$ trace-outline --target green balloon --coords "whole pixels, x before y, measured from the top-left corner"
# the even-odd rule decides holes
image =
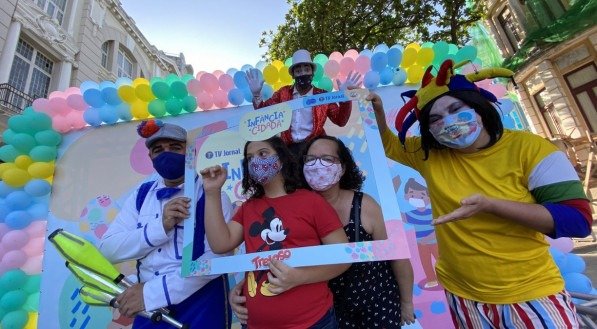
[[[29,312],[37,312],[39,308],[39,304],[40,294],[39,292],[31,294],[27,297],[25,302],[23,306],[23,309]]]
[[[53,130],[44,130],[35,134],[35,139],[39,144],[49,146],[57,146],[61,143],[62,135],[57,132]]]
[[[191,95],[188,95],[182,99],[183,108],[185,111],[190,113],[194,111],[197,107],[197,102],[195,97]]]
[[[18,133],[16,133],[11,129],[6,129],[2,134],[2,138],[5,144],[12,144],[12,138]]]
[[[194,76],[192,74],[186,74],[181,77],[182,83],[183,81],[186,85],[190,80],[194,79]]]
[[[290,57],[288,58],[284,61],[284,65],[287,67],[290,67],[292,64],[292,58]]]
[[[27,324],[28,318],[28,313],[23,310],[16,310],[5,314],[0,323],[3,329],[21,329]]]
[[[4,273],[0,278],[0,291],[7,291],[15,289],[20,289],[28,280],[27,274],[23,271],[19,269],[13,269]],[[39,286],[38,289],[39,291]]]
[[[8,122],[8,127],[17,133],[26,133],[30,131],[29,126],[30,120],[23,115],[17,115],[9,118],[7,124]]]
[[[26,293],[31,294],[35,293],[40,291],[40,287],[41,275],[33,275],[28,277],[26,281],[23,285],[22,288]]]
[[[181,100],[177,98],[173,98],[166,101],[166,111],[171,115],[178,115],[182,111],[182,107],[183,105]]]
[[[164,79],[169,85],[175,81],[179,80],[178,76],[176,74],[170,73],[172,74],[168,74]]]
[[[4,161],[5,162],[14,162],[17,156],[21,155],[21,153],[12,145],[5,145],[1,147],[0,148],[0,160]]]
[[[13,136],[12,141],[12,145],[19,151],[23,153],[29,153],[36,145],[37,147],[37,143],[34,137],[28,134],[24,133],[18,133]]]
[[[332,91],[333,87],[333,84],[332,80],[327,77],[323,76],[319,81],[319,88],[323,89],[327,91]]]
[[[316,68],[314,74],[313,80],[315,81],[319,81],[322,77],[324,72],[322,64],[316,63]]]
[[[323,66],[324,66],[326,62],[327,64],[328,58],[325,54],[320,53],[316,55],[315,56],[313,60],[314,63],[319,64]]]
[[[164,101],[160,99],[155,99],[148,103],[148,109],[149,113],[155,117],[163,117],[166,113],[166,106]]]
[[[27,132],[34,136],[36,132],[52,129],[52,120],[46,113],[35,112],[26,116],[28,123],[29,127]]]
[[[170,98],[171,96],[170,88],[168,84],[167,83],[162,81],[157,81],[159,82],[152,83],[151,88],[152,91],[155,96],[160,99],[165,100]]]
[[[57,156],[57,151],[56,147],[41,145],[34,147],[29,153],[29,155],[34,162],[47,162],[55,160]]]
[[[181,99],[187,96],[188,94],[187,88],[185,83],[181,81],[175,81],[170,85],[170,89],[173,96],[177,98]]]
[[[28,296],[22,289],[16,289],[18,290],[13,290],[6,293],[0,299],[0,307],[8,311],[13,311],[18,309],[25,304]]]

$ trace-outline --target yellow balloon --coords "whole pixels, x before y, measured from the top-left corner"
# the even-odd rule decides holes
[[[135,93],[138,98],[144,101],[149,102],[154,99],[156,98],[151,89],[150,85],[148,84],[140,84],[135,87]]]
[[[417,52],[418,51],[413,48],[408,48],[404,50],[401,65],[401,67],[406,68],[414,64],[416,60],[417,56]]]
[[[434,58],[434,52],[432,48],[423,48],[419,50],[418,55],[416,62],[419,65],[426,67],[431,64]]]
[[[279,70],[284,66],[284,63],[282,61],[278,60],[274,60],[271,64]]]
[[[133,87],[138,87],[136,86],[142,85],[144,84],[149,85],[149,81],[147,79],[143,78],[136,78],[132,83]]]
[[[8,185],[14,187],[21,187],[25,185],[31,178],[28,172],[22,169],[17,168],[13,168],[5,171],[1,177],[4,182]]]
[[[135,118],[140,119],[145,119],[149,117],[148,107],[148,103],[140,100],[137,100],[131,104],[131,113]]]
[[[284,66],[279,72],[279,80],[285,85],[293,84],[292,83],[293,79],[288,70],[288,69],[289,68]]]
[[[44,179],[45,180],[51,185],[53,182],[53,175]]]
[[[29,314],[28,321],[24,327],[24,329],[37,329],[38,315],[38,313],[34,312],[30,312],[29,311],[28,316]]]
[[[409,44],[404,48],[406,49],[411,48],[418,52],[421,48],[421,46],[419,44],[415,43],[411,43]]]
[[[271,65],[267,65],[263,70],[263,75],[265,82],[271,85],[275,84],[279,79],[279,71],[275,66]]]
[[[54,162],[35,162],[30,165],[27,169],[28,173],[31,177],[43,179],[47,178],[53,175],[55,167]]]
[[[0,163],[0,177],[2,177],[3,173],[8,170],[16,168],[16,165],[13,163]]]
[[[420,82],[424,73],[424,69],[423,66],[417,65],[411,65],[407,70],[407,76],[410,83],[416,83]]]
[[[276,91],[278,90],[285,85],[283,82],[279,81],[277,82],[272,86],[275,92]]]
[[[121,99],[125,102],[131,104],[137,99],[135,91],[135,87],[127,85],[123,85],[118,88],[118,94]]]
[[[27,155],[21,155],[17,157],[14,162],[17,167],[21,169],[27,169],[28,166],[33,162],[31,158]]]

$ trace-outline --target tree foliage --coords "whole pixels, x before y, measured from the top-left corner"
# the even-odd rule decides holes
[[[285,23],[279,26],[276,31],[263,31],[259,46],[265,46],[269,49],[264,57],[281,59],[290,57],[295,50],[303,48],[315,53],[330,53],[337,50],[358,49],[370,48],[381,43],[392,44],[442,40],[461,45],[469,39],[467,28],[483,17],[483,1],[475,1],[473,5],[466,3],[471,0],[402,0],[392,1],[384,0],[286,0],[291,7],[285,17]]]

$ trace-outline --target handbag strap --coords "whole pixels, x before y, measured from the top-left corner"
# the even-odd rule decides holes
[[[355,224],[355,242],[359,242],[360,240],[360,222],[361,206],[363,194],[362,192],[355,192],[354,196],[353,197],[352,204],[351,215]]]

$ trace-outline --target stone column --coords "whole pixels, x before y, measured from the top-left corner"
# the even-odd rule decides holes
[[[66,29],[71,36],[75,35],[74,34],[74,31],[75,21],[77,18],[77,9],[79,1],[80,0],[71,0],[71,4],[69,14],[69,18],[68,23],[66,27]]]
[[[17,47],[22,25],[19,21],[12,21],[9,27],[7,38],[4,47],[1,52],[0,57],[0,83],[7,83],[9,79],[11,69]]]
[[[55,90],[65,91],[70,85],[72,70],[72,63],[68,61],[64,61],[59,62],[57,66],[58,66],[58,74],[53,76],[56,76]]]

